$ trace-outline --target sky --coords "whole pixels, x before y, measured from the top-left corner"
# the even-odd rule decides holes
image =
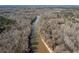
[[[0,5],[79,5],[79,0],[0,0]]]

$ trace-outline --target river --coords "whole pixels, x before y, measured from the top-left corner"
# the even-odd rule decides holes
[[[39,24],[41,17],[39,16],[37,16],[35,21],[32,26],[32,36],[31,43],[36,42],[38,44],[34,45],[35,44],[31,45],[33,50],[34,50],[34,52],[39,53],[49,53],[53,52],[48,46],[43,39],[42,40],[39,34],[38,35],[39,31],[38,33]],[[33,49],[33,48],[34,48],[35,49]]]

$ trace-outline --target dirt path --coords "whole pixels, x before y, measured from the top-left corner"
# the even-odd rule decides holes
[[[49,53],[49,52],[42,41],[39,39],[38,42],[39,42],[37,46],[37,53]]]
[[[43,38],[42,40],[42,36],[38,41],[39,44],[37,46],[37,52],[40,53],[53,53],[54,52],[48,45],[44,40]]]

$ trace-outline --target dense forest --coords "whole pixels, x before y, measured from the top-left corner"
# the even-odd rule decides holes
[[[40,25],[40,32],[42,37],[45,37],[45,39],[44,39],[52,49],[54,52],[61,52],[63,53],[66,52],[64,53],[69,52],[67,53],[72,52],[70,53],[75,52],[79,52],[79,37],[78,39],[79,35],[78,37],[79,33],[79,20],[78,15],[79,17],[79,11],[77,10],[66,10],[64,11],[58,12],[56,17],[52,18],[50,17],[52,16],[46,17],[42,17],[44,18],[40,21],[42,22]]]
[[[48,52],[49,51],[44,51],[43,49],[48,50],[47,49],[41,40],[42,39],[44,40],[52,51],[60,53],[70,53],[79,52],[79,11],[78,9],[70,8],[51,8],[45,7],[47,8],[0,8],[0,52],[11,53],[23,53],[36,52],[40,52],[37,50],[43,50],[44,52]],[[42,43],[44,45],[39,45]]]

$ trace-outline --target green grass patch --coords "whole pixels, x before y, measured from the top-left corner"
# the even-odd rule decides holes
[[[32,50],[36,50],[38,48],[36,47],[32,47]]]
[[[4,31],[4,30],[8,30],[7,31],[11,29],[11,25],[15,24],[15,21],[7,18],[3,16],[0,16],[0,33]]]
[[[38,42],[32,42],[32,45],[38,45]]]

